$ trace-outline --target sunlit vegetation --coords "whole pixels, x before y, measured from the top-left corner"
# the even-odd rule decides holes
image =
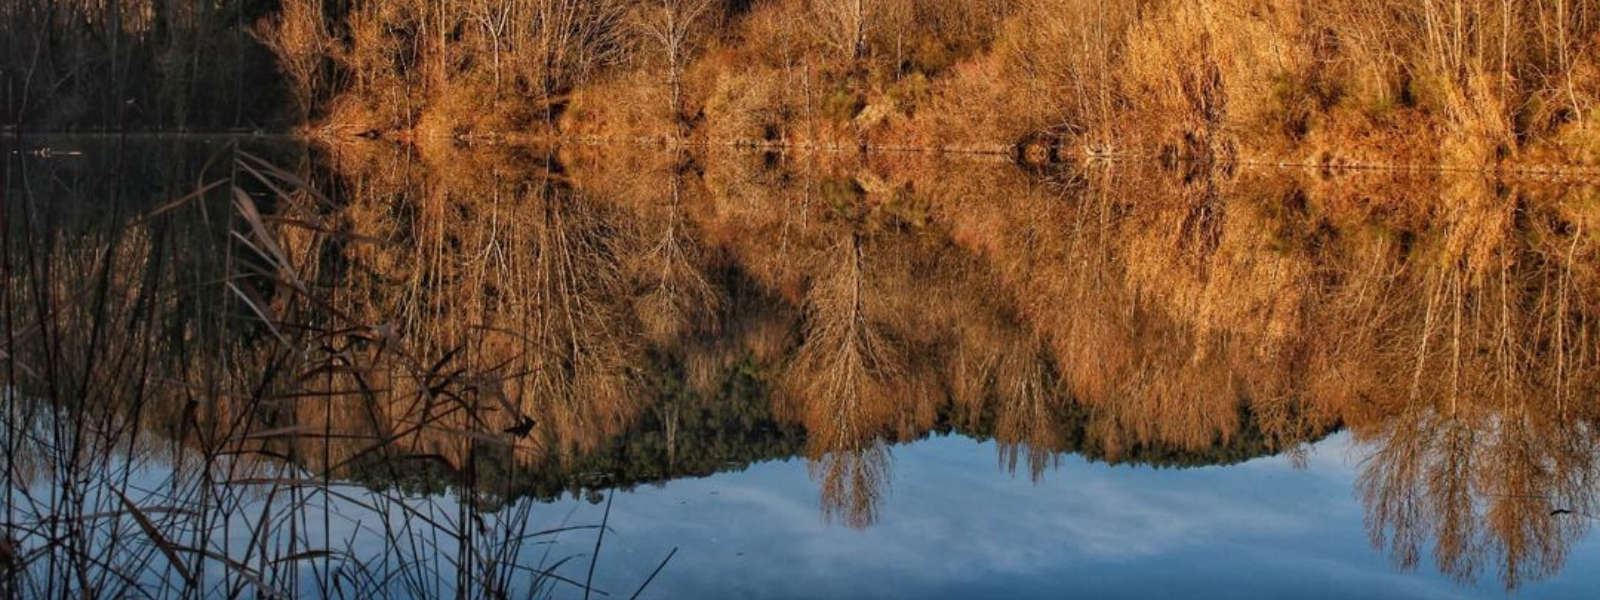
[[[51,0],[0,5],[4,121],[36,129],[220,128],[300,125],[315,136],[382,135],[424,143],[545,137],[823,148],[905,148],[1013,152],[1030,160],[1139,156],[1200,161],[1254,161],[1308,165],[1383,165],[1541,168],[1598,164],[1593,98],[1600,94],[1600,8],[1590,0],[1462,1],[1339,0],[1309,4],[1284,0],[993,1],[889,0],[250,0],[213,2]]]
[[[321,2],[286,0],[278,13],[253,24],[253,32],[278,53],[283,74],[319,134],[377,132],[420,141],[460,138],[498,139],[553,135],[609,140],[774,145],[854,150],[862,147],[1013,151],[1037,161],[1088,156],[1132,156],[1346,165],[1548,166],[1596,163],[1591,102],[1600,88],[1599,7],[1585,0],[1531,2],[1344,0],[1309,5],[1285,0],[1129,1],[756,0],[445,0]]]
[[[1600,167],[1600,5],[1590,0],[1128,0],[0,0],[0,126],[25,130],[291,130],[322,143],[313,148],[172,145],[147,155],[118,147],[73,164],[2,148],[0,318],[6,513],[0,536],[0,592],[22,596],[510,596],[592,591],[583,571],[598,550],[555,548],[568,523],[530,523],[528,502],[578,497],[797,457],[807,462],[825,521],[871,528],[891,487],[894,446],[941,434],[993,441],[999,468],[1038,481],[1065,456],[1168,468],[1231,464],[1276,454],[1303,460],[1311,444],[1346,429],[1361,454],[1357,487],[1371,541],[1406,569],[1428,566],[1466,583],[1489,577],[1512,589],[1557,574],[1600,510],[1600,189],[1511,171]],[[367,530],[380,547],[334,536],[335,502],[386,516]],[[1341,166],[1420,167],[1376,178]]]

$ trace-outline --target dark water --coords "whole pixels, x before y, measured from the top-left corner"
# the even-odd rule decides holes
[[[406,150],[384,145],[310,150],[288,141],[213,139],[95,140],[40,139],[5,145],[3,312],[6,409],[5,591],[16,596],[545,596],[674,597],[1588,597],[1600,590],[1594,524],[1600,381],[1600,194],[1581,182],[1237,170],[1101,163],[1034,173],[1003,163],[907,156],[684,155],[620,148]]]

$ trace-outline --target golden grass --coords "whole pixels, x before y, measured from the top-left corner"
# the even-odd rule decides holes
[[[1600,90],[1600,49],[1591,0],[1552,0],[1548,2],[1340,0],[1309,6],[1286,0],[1144,0],[1112,4],[1079,0],[1028,0],[1018,3],[879,0],[855,3],[773,0],[739,11],[682,0],[662,4],[590,3],[567,19],[550,17],[573,0],[518,0],[499,13],[469,1],[443,22],[414,3],[360,2],[345,16],[323,15],[350,29],[349,42],[326,51],[346,75],[334,98],[319,102],[327,123],[352,130],[404,130],[409,137],[504,136],[536,131],[589,139],[769,145],[854,151],[862,147],[1006,151],[1042,139],[1031,159],[1126,156],[1317,165],[1495,167],[1597,166],[1591,100]],[[278,50],[294,87],[305,92],[324,35],[293,2],[263,37]]]

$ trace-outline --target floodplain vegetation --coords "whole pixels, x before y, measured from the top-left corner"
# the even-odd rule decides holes
[[[11,0],[0,4],[0,99],[8,125],[39,129],[296,128],[315,137],[384,136],[420,143],[558,138],[705,145],[741,144],[846,150],[867,148],[1010,152],[1034,162],[1097,156],[1330,166],[1391,166],[1554,170],[1600,166],[1600,5],[1592,0],[796,0],[236,0],[195,4],[168,0]]]
[[[1595,99],[1600,95],[1600,5],[1588,0],[1330,0],[1020,0],[422,0],[395,2],[285,0],[283,10],[257,31],[277,53],[315,131],[376,132],[412,138],[493,138],[538,135],[668,143],[744,144],[835,149],[878,148],[1015,152],[1036,162],[1089,155],[1354,166],[1544,167],[1600,164]]]

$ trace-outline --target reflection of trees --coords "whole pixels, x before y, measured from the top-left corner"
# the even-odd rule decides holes
[[[808,432],[808,455],[812,458],[811,471],[821,488],[824,517],[837,517],[854,528],[872,525],[887,479],[889,459],[882,437],[898,406],[905,402],[903,385],[905,370],[899,349],[882,334],[877,293],[861,235],[852,231],[821,252],[824,265],[805,297],[805,322],[802,340],[784,376],[784,387],[795,403]]]
[[[1120,177],[1112,170],[1067,183],[1065,202],[1017,193],[961,206],[953,215],[954,238],[989,259],[1027,322],[1046,341],[1075,404],[1088,412],[1091,445],[1112,456],[1138,454],[1151,444],[1200,449],[1238,440],[1286,451],[1343,421],[1375,449],[1361,481],[1375,540],[1389,547],[1402,565],[1415,565],[1427,543],[1441,569],[1466,580],[1497,563],[1494,575],[1510,587],[1554,572],[1589,521],[1560,511],[1587,512],[1593,504],[1594,408],[1582,401],[1597,390],[1593,289],[1575,283],[1595,277],[1582,261],[1597,254],[1581,214],[1562,197],[1467,182],[1369,188],[1256,178],[1239,181]],[[988,373],[994,364],[975,360],[964,372]]]
[[[853,528],[862,529],[875,523],[878,516],[878,508],[889,483],[891,459],[888,450],[881,440],[874,440],[852,448],[828,451],[813,459],[808,468],[819,485],[823,518],[829,520],[837,520]]]
[[[1595,503],[1596,441],[1592,432],[1596,412],[1592,403],[1571,401],[1595,393],[1593,324],[1587,313],[1595,300],[1571,285],[1575,257],[1594,252],[1580,235],[1559,233],[1568,227],[1535,205],[1526,225],[1515,224],[1505,203],[1469,194],[1452,214],[1438,243],[1421,246],[1411,286],[1418,290],[1410,318],[1401,321],[1403,344],[1392,358],[1402,370],[1382,412],[1354,421],[1357,435],[1373,448],[1359,483],[1374,542],[1389,547],[1400,564],[1409,568],[1420,562],[1422,545],[1432,540],[1432,555],[1442,571],[1463,580],[1472,579],[1488,568],[1509,588],[1559,572],[1569,549],[1587,530]]]
[[[1198,450],[1229,441],[1250,425],[1239,422],[1242,399],[1258,400],[1242,364],[1259,360],[1237,333],[1216,331],[1217,300],[1238,300],[1237,290],[1212,290],[1233,283],[1221,278],[1239,269],[1235,264],[1213,265],[1220,248],[1228,248],[1234,228],[1221,214],[1214,192],[1198,193],[1187,187],[1171,188],[1168,195],[1138,189],[1126,194],[1148,199],[1139,210],[1131,209],[1116,179],[1075,182],[1064,201],[1046,190],[997,197],[994,201],[963,206],[956,225],[958,239],[993,263],[1004,288],[1015,292],[1023,321],[1036,331],[1073,401],[1088,410],[1092,435],[1111,457],[1139,453],[1154,445]],[[1196,244],[1196,235],[1211,241]]]
[[[400,157],[381,157],[356,163],[350,175],[353,190],[339,218],[380,243],[339,246],[334,262],[350,274],[330,303],[358,322],[372,324],[378,342],[355,346],[344,367],[318,384],[324,390],[377,389],[377,398],[357,400],[342,393],[331,393],[332,410],[314,404],[297,416],[305,424],[323,424],[383,441],[383,446],[406,449],[400,456],[437,455],[456,469],[466,469],[479,454],[511,448],[526,462],[591,450],[636,415],[637,382],[632,370],[642,354],[629,317],[629,285],[622,258],[636,253],[637,240],[620,215],[551,177],[535,177],[539,170],[488,170],[473,175],[443,174],[426,182],[410,179],[420,166]],[[370,440],[344,445],[343,456],[358,456],[371,448]]]
[[[1594,510],[1594,440],[1580,446],[1560,438],[1571,436],[1531,423],[1527,416],[1484,414],[1465,416],[1434,407],[1415,410],[1384,422],[1370,436],[1375,448],[1365,463],[1358,486],[1368,513],[1368,527],[1375,544],[1387,547],[1401,566],[1413,568],[1422,560],[1422,546],[1432,541],[1432,555],[1442,571],[1466,581],[1477,576],[1482,568],[1493,564],[1496,575],[1508,588],[1554,574],[1562,568],[1568,548],[1588,531],[1588,515]]]
[[[786,384],[799,402],[815,449],[822,452],[851,448],[878,437],[890,418],[900,390],[896,387],[905,375],[899,351],[885,338],[867,305],[876,301],[860,237],[852,233],[826,251],[828,264],[807,294],[804,335],[789,369]]]
[[[578,198],[552,194],[544,207],[542,227],[535,226],[537,238],[532,312],[522,314],[522,330],[531,334],[528,365],[530,379],[524,393],[536,400],[532,410],[550,420],[557,431],[580,431],[597,427],[596,419],[620,419],[628,396],[626,372],[630,342],[620,328],[624,323],[617,305],[622,298],[621,279],[618,270],[616,241],[606,235],[606,225],[590,205]]]
[[[1344,423],[1371,452],[1359,482],[1374,539],[1409,567],[1429,553],[1444,572],[1470,579],[1496,563],[1495,575],[1511,586],[1559,570],[1565,552],[1586,530],[1587,521],[1551,511],[1591,509],[1594,480],[1591,395],[1596,391],[1591,258],[1595,256],[1582,214],[1533,193],[1471,184],[1322,182],[1280,177],[1101,171],[1040,186],[999,168],[948,181],[899,173],[864,175],[817,167],[821,175],[773,175],[768,167],[711,164],[703,174],[674,162],[626,183],[575,172],[605,225],[571,228],[547,211],[538,244],[576,262],[609,255],[610,265],[537,262],[543,303],[586,289],[567,327],[588,329],[577,346],[596,347],[629,337],[583,315],[633,316],[651,359],[625,358],[599,373],[645,368],[656,405],[650,412],[617,412],[619,426],[594,436],[570,460],[652,480],[629,462],[664,460],[665,470],[702,468],[684,453],[706,433],[685,421],[736,371],[773,384],[775,419],[802,425],[826,516],[857,527],[871,524],[889,480],[888,444],[947,428],[997,441],[1002,465],[1040,477],[1063,451],[1108,460],[1184,465],[1236,461],[1297,448]],[[573,272],[616,273],[629,284],[582,288]],[[660,439],[659,452],[627,450],[623,437]],[[630,232],[586,247],[582,231]],[[581,356],[550,343],[544,354],[583,365]]]
[[[1446,572],[1469,578],[1497,560],[1496,575],[1511,585],[1554,571],[1586,522],[1549,511],[1587,509],[1593,484],[1589,397],[1595,390],[1594,260],[1585,214],[1539,194],[1470,183],[1321,181],[1275,176],[1096,171],[1041,185],[1001,168],[973,168],[962,178],[923,177],[919,166],[877,165],[870,175],[821,163],[798,175],[770,165],[712,162],[701,172],[682,163],[626,165],[637,177],[609,179],[604,156],[571,172],[580,189],[501,230],[529,239],[531,298],[510,314],[550,328],[508,327],[533,341],[525,356],[594,373],[643,372],[652,410],[611,410],[610,425],[561,417],[558,405],[523,408],[589,442],[569,447],[569,460],[628,477],[655,478],[627,465],[656,455],[625,440],[658,439],[664,469],[700,469],[683,438],[708,435],[691,420],[736,372],[773,385],[773,419],[802,425],[827,514],[855,526],[871,523],[888,480],[888,444],[948,428],[997,441],[1003,465],[1041,476],[1063,451],[1108,460],[1180,465],[1231,462],[1297,448],[1344,423],[1372,453],[1360,480],[1375,538],[1409,566],[1429,552]],[[608,394],[579,394],[575,384],[543,384],[541,396],[604,406]],[[574,348],[599,348],[617,359],[597,362]],[[725,456],[770,457],[753,445]],[[473,291],[449,299],[451,307],[471,305]],[[611,323],[635,323],[639,336]],[[496,289],[498,303],[518,296]],[[461,223],[440,226],[460,237]]]
[[[1348,198],[1395,193],[1395,189],[1341,191],[1273,180],[1237,182],[1206,176],[1185,180],[1095,172],[1062,188],[979,181],[983,201],[935,183],[917,188],[920,195],[959,198],[934,226],[973,254],[925,244],[924,233],[899,222],[897,192],[868,184],[865,195],[829,197],[827,182],[761,188],[725,184],[731,199],[711,198],[739,211],[701,218],[710,230],[725,230],[736,262],[757,266],[757,279],[805,306],[806,325],[784,373],[819,462],[814,467],[835,511],[875,495],[848,487],[874,461],[818,453],[818,448],[872,449],[871,442],[928,430],[917,416],[929,406],[966,431],[998,439],[1004,464],[1041,475],[1057,452],[1074,451],[1103,458],[1180,464],[1244,459],[1262,452],[1294,450],[1341,422],[1358,424],[1391,418],[1388,399],[1406,397],[1414,379],[1419,323],[1438,333],[1457,328],[1454,313],[1470,314],[1446,296],[1461,285],[1433,276],[1413,259],[1429,239],[1466,248],[1483,264],[1481,245],[1520,239],[1497,231],[1505,222],[1474,215],[1506,203],[1484,198],[1469,206],[1428,208],[1463,225],[1398,234],[1372,225],[1386,220],[1411,228],[1413,220],[1374,216]],[[1483,418],[1459,426],[1435,445],[1469,457],[1482,443]],[[1440,477],[1456,483],[1434,493],[1445,498],[1482,497],[1468,462]],[[1446,543],[1473,535],[1481,514],[1438,533]],[[823,207],[817,223],[797,224],[784,213],[803,205]],[[1440,550],[1439,561],[1465,565],[1482,552]],[[1547,319],[1543,329],[1572,337],[1574,319]],[[1429,202],[1423,187],[1401,189],[1401,202]],[[1433,338],[1426,352],[1470,352]],[[1551,276],[1547,302],[1561,302],[1560,278]],[[1556,348],[1571,374],[1577,353]],[[748,178],[737,172],[706,176],[717,181]],[[1462,383],[1429,371],[1423,381]],[[1518,355],[1536,355],[1538,343],[1526,342]]]
[[[890,444],[949,430],[996,442],[1002,467],[1042,477],[1063,452],[1114,462],[1183,465],[1230,463],[1297,448],[1345,425],[1368,453],[1359,483],[1373,539],[1409,567],[1430,555],[1442,570],[1463,579],[1490,573],[1512,586],[1555,572],[1589,522],[1572,514],[1594,510],[1597,372],[1596,224],[1571,197],[1477,183],[1322,181],[1280,176],[1095,171],[1046,182],[1020,177],[1008,167],[975,167],[959,178],[929,177],[923,165],[817,165],[696,163],[683,157],[544,160],[512,155],[488,161],[463,152],[447,170],[397,157],[359,157],[340,165],[348,189],[335,209],[305,198],[273,207],[278,241],[319,298],[309,308],[280,285],[246,287],[283,319],[335,312],[341,328],[309,351],[332,368],[274,374],[261,325],[215,332],[216,352],[167,341],[195,368],[229,356],[224,381],[185,380],[189,393],[225,396],[200,406],[214,420],[241,423],[242,431],[332,431],[337,437],[260,441],[302,465],[334,465],[375,482],[406,474],[404,485],[440,485],[416,474],[504,482],[503,493],[541,496],[708,473],[804,452],[821,491],[824,515],[855,527],[872,524],[889,484]],[[60,366],[121,382],[130,363],[72,364],[94,330],[92,317],[61,301]],[[183,236],[152,228],[82,242],[113,248],[117,264],[139,264]],[[127,291],[109,311],[201,312],[196,329],[222,320],[167,296],[154,305]],[[69,249],[51,252],[55,272],[100,272],[104,254]],[[332,240],[290,222],[336,224],[371,239]],[[244,409],[224,398],[247,391],[288,400]],[[176,397],[146,410],[174,422],[187,401]],[[93,282],[57,282],[46,296],[67,299]],[[108,289],[137,290],[139,280],[111,278]],[[127,330],[154,337],[151,319]],[[163,368],[158,377],[182,379],[182,368]],[[144,273],[145,286],[169,276]]]
[[[721,291],[708,280],[704,247],[691,235],[682,204],[683,184],[680,177],[671,176],[667,197],[657,204],[646,204],[640,217],[640,227],[658,229],[641,234],[650,239],[648,249],[629,259],[629,269],[644,288],[635,305],[635,311],[648,339],[657,345],[669,345],[680,341],[714,321],[724,302]]]
[[[1065,403],[1057,389],[1056,379],[1050,371],[1048,362],[1035,353],[1028,352],[1028,346],[1015,347],[1001,359],[994,372],[994,400],[997,405],[994,434],[1000,445],[1002,464],[1012,472],[1017,468],[1019,456],[1025,453],[1031,476],[1037,480],[1054,460],[1054,449],[1065,447],[1060,425],[1065,422]]]

